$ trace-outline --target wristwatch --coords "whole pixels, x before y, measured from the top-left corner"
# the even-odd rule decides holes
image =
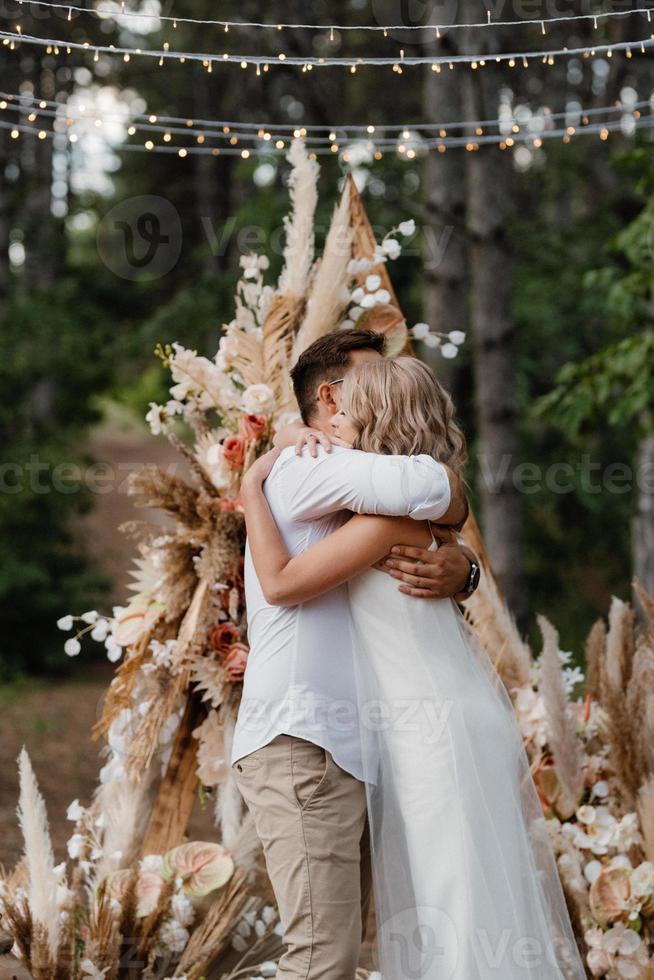
[[[460,593],[468,597],[475,591],[479,584],[481,572],[480,567],[476,562],[469,558],[468,558],[471,568],[469,576],[465,586]]]

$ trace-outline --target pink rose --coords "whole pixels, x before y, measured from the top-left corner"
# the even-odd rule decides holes
[[[249,648],[241,642],[236,642],[230,647],[225,655],[221,656],[221,660],[230,680],[235,682],[243,680],[244,674],[249,652]]]
[[[228,436],[223,442],[223,454],[226,461],[234,468],[238,469],[242,467],[244,462],[246,446],[245,440],[239,436]]]
[[[210,641],[213,648],[220,656],[221,661],[232,645],[236,642],[240,640],[240,633],[237,627],[232,623],[222,623],[212,629],[210,635]]]
[[[250,414],[246,414],[241,417],[239,429],[241,436],[247,441],[258,441],[262,439],[265,434],[268,427],[268,423],[266,417]]]

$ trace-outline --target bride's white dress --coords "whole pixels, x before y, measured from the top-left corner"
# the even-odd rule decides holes
[[[510,700],[486,654],[479,649],[454,601],[422,601],[399,593],[395,579],[372,568],[349,582],[372,850],[373,884],[378,924],[379,971],[386,980],[583,980],[586,975],[575,943],[544,820]]]

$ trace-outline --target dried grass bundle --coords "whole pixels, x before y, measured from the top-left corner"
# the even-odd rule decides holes
[[[133,687],[140,668],[150,657],[149,646],[152,634],[144,634],[130,650],[130,655],[124,658],[118,666],[114,677],[107,691],[104,702],[102,714],[99,720],[92,729],[92,738],[96,739],[107,734],[111,725],[120,712],[125,708],[131,707]]]
[[[121,938],[117,916],[111,905],[110,897],[107,892],[106,881],[101,881],[98,887],[91,905],[88,924],[88,940],[85,946],[85,956],[101,971],[107,969],[107,980],[113,980],[117,977],[120,952],[120,942]]]
[[[220,781],[216,795],[215,806],[215,823],[220,832],[220,837],[225,847],[231,852],[233,848],[234,843],[238,838],[243,818],[243,801],[242,796],[236,784],[233,771],[230,765],[225,765],[224,776]],[[223,729],[223,741],[224,757],[227,761],[231,758],[233,737],[235,728],[239,697],[233,687],[220,710],[220,719]]]
[[[466,602],[464,611],[466,618],[473,628],[479,641],[487,652],[509,692],[516,688],[530,685],[532,657],[531,652],[520,636],[514,620],[501,594],[492,570],[480,532],[474,516],[470,514],[462,532],[465,542],[478,556],[482,571],[480,583],[476,591]]]
[[[175,976],[180,977],[186,974],[187,980],[199,980],[213,961],[219,957],[230,940],[233,926],[249,902],[248,891],[245,874],[241,869],[237,869],[228,883],[221,891],[210,907],[203,921],[194,931],[175,971]]]
[[[638,794],[637,809],[640,821],[640,825],[643,842],[643,848],[647,860],[654,863],[654,776],[650,776],[641,786]]]
[[[111,872],[131,866],[138,857],[142,840],[149,820],[153,802],[153,790],[158,778],[158,767],[154,762],[139,781],[128,778],[121,780],[115,779],[99,786],[94,796],[92,811],[94,815],[104,814],[104,828],[102,834],[102,856],[94,867],[93,881],[100,882]]]
[[[634,580],[632,584],[634,592],[646,618],[646,622],[647,630],[650,634],[654,634],[654,597],[647,592],[637,580]]]
[[[634,613],[629,605],[616,597],[613,597],[609,612],[609,628],[607,636],[605,655],[601,677],[601,688],[610,686],[614,693],[624,691],[629,680],[631,672],[631,665],[634,648],[633,638],[634,620]]]
[[[320,169],[317,161],[310,159],[303,141],[299,139],[293,139],[286,159],[293,165],[288,186],[293,213],[283,219],[286,236],[284,254],[284,267],[277,287],[281,294],[303,297],[307,289],[309,276],[314,257],[314,219],[318,198],[317,185]]]
[[[603,619],[598,619],[590,630],[585,646],[586,668],[586,691],[597,700],[600,694],[601,672],[606,649],[606,629]]]
[[[635,775],[643,779],[654,774],[654,648],[650,636],[646,634],[638,642],[632,663],[632,673],[626,690],[625,707],[633,743],[633,752],[636,759],[637,771]]]
[[[167,472],[155,464],[144,465],[134,472],[130,473],[127,479],[128,493],[135,498],[136,506],[160,509],[172,516],[181,524],[189,528],[200,527],[202,522],[197,512],[198,490],[183,479]]]
[[[350,185],[346,183],[341,199],[335,210],[326,240],[322,258],[313,279],[307,302],[306,314],[296,336],[293,348],[293,362],[314,341],[331,330],[336,329],[346,307],[349,294],[348,288],[349,280],[348,267],[352,252],[352,228],[350,220]]]
[[[38,787],[28,754],[23,746],[18,759],[20,787],[18,817],[24,840],[24,855],[29,877],[28,903],[34,926],[34,937],[38,935],[37,950],[41,949],[41,939],[46,947],[39,956],[39,962],[51,963],[56,960],[60,934],[56,877],[54,871],[54,859],[45,804]]]
[[[548,725],[548,740],[554,759],[561,790],[561,800],[557,802],[557,809],[568,816],[573,812],[582,793],[584,780],[582,748],[576,734],[576,722],[571,712],[566,693],[559,657],[559,638],[557,632],[549,621],[543,616],[538,616],[538,622],[544,642],[541,658],[541,678],[540,689],[545,703]]]

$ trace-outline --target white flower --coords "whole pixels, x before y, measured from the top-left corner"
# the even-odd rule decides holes
[[[413,338],[417,340],[423,340],[430,332],[430,328],[428,324],[421,322],[414,325],[411,331]]]
[[[448,342],[442,345],[441,349],[441,353],[444,358],[450,359],[455,358],[458,354],[458,347],[453,344]]]
[[[73,628],[73,619],[72,615],[67,615],[62,617],[57,621],[56,625],[60,630],[67,631]]]
[[[428,333],[423,339],[424,344],[429,348],[433,349],[439,347],[440,343],[440,339],[436,334]]]
[[[261,918],[268,924],[277,919],[277,913],[272,906],[266,905],[262,910],[261,914]]]
[[[568,667],[562,671],[566,693],[570,695],[577,685],[585,680],[585,676],[579,667],[570,668]]]
[[[593,883],[601,872],[603,865],[598,860],[592,860],[584,868],[584,875],[589,884]]]
[[[109,629],[110,624],[106,617],[98,620],[90,634],[91,638],[95,641],[102,642],[106,639]]]
[[[67,819],[71,821],[76,822],[82,817],[85,811],[80,804],[78,799],[73,800],[67,808],[66,815]]]
[[[87,624],[91,624],[95,623],[98,619],[98,612],[95,610],[90,610],[90,611],[83,613],[80,618]]]
[[[591,792],[591,796],[595,796],[601,798],[607,797],[609,790],[608,783],[604,780],[595,783],[592,788]]]
[[[152,435],[159,435],[165,431],[167,419],[166,409],[154,402],[149,402],[150,409],[145,416],[145,421],[149,424]]]
[[[237,933],[234,933],[232,940],[232,944],[233,948],[239,952],[244,952],[248,949],[248,945],[244,938]]]
[[[156,854],[147,854],[141,860],[139,866],[140,870],[152,871],[161,874],[163,873],[163,856]]]
[[[273,977],[276,975],[278,968],[278,964],[273,961],[265,961],[260,965],[261,975],[263,977]]]
[[[461,331],[455,330],[449,332],[448,337],[451,342],[456,345],[461,345],[465,342],[466,334]]]
[[[628,813],[616,824],[614,832],[614,846],[621,850],[626,850],[633,845],[640,843],[640,835],[638,827],[638,818],[636,813]]]
[[[64,650],[67,655],[71,657],[75,656],[79,654],[81,649],[81,645],[78,639],[74,638],[69,638],[64,645]]]
[[[391,297],[389,292],[385,289],[378,289],[374,294],[373,298],[377,304],[386,304],[390,302]]]
[[[348,311],[348,315],[350,319],[356,323],[356,322],[361,315],[363,311],[362,306],[356,305],[351,307]]]
[[[70,858],[73,859],[79,858],[83,850],[85,841],[83,835],[79,834],[73,834],[71,838],[67,842],[67,850]]]
[[[632,892],[635,896],[642,897],[654,894],[654,864],[648,861],[642,863],[631,873],[631,888]]]
[[[165,922],[160,931],[159,938],[162,945],[170,951],[180,953],[184,950],[189,939],[189,933],[187,929],[174,919]]]
[[[391,238],[384,241],[381,246],[383,252],[389,259],[397,259],[401,253],[401,246],[397,240]]]
[[[353,320],[348,318],[339,324],[339,329],[344,330],[349,330],[354,328],[355,324]]]
[[[358,304],[365,295],[365,291],[360,287],[356,287],[352,292],[350,298],[353,303]]]
[[[99,970],[89,958],[86,958],[79,964],[83,972],[83,978],[89,978],[89,980],[103,980],[109,968],[109,967]]]
[[[367,309],[371,308],[376,305],[375,297],[370,294],[366,294],[360,301],[360,305],[362,309]]]
[[[183,927],[189,925],[193,922],[195,915],[195,909],[192,903],[182,891],[174,895],[171,901],[171,908],[175,918]]]
[[[382,280],[380,276],[376,274],[372,274],[367,277],[365,283],[366,289],[370,292],[376,292],[380,288]],[[354,300],[354,294],[353,297]]]
[[[360,259],[352,259],[348,264],[347,271],[350,276],[355,276],[369,269],[373,264],[371,259],[365,258]]]
[[[108,660],[113,663],[118,661],[121,657],[123,652],[122,648],[113,637],[109,637],[105,644]]]
[[[398,230],[402,235],[406,237],[410,236],[414,234],[416,230],[416,225],[414,219],[409,219],[399,224]]]
[[[264,415],[269,414],[275,409],[275,398],[274,393],[268,385],[262,384],[253,384],[246,389],[242,396],[242,402],[244,410],[247,414]]]

